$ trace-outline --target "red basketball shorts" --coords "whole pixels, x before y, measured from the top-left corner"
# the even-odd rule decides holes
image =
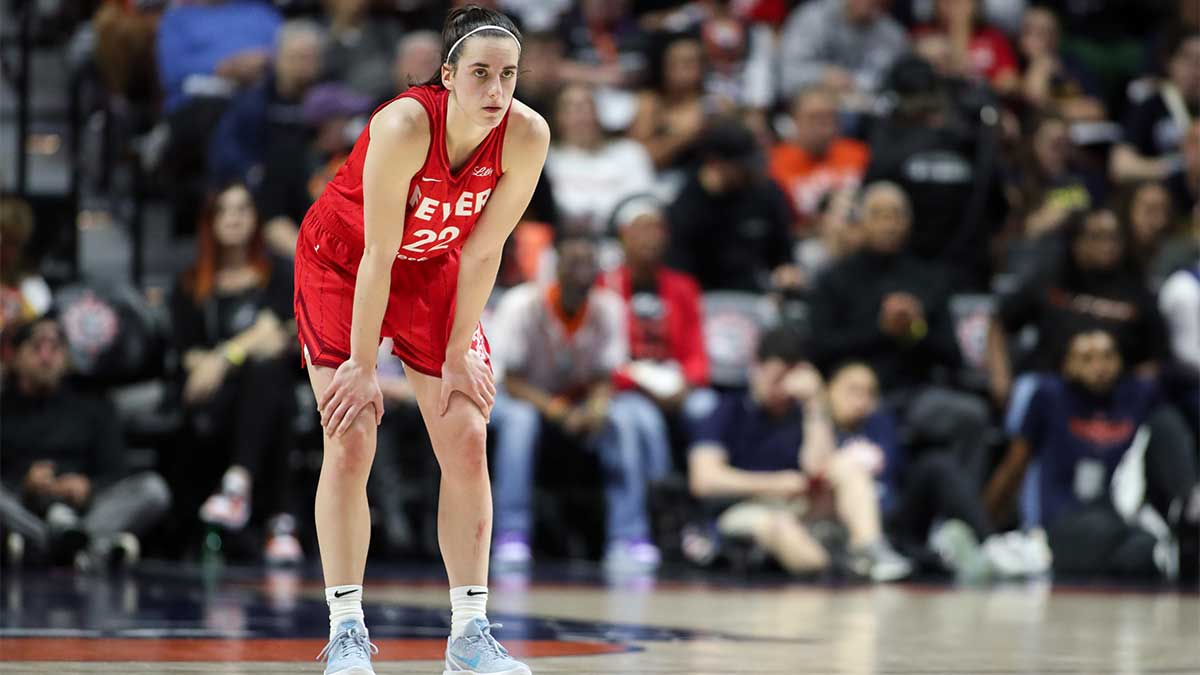
[[[334,229],[322,224],[320,207],[310,210],[301,227],[295,261],[295,311],[300,345],[308,363],[334,368],[349,359],[353,303],[357,272],[363,249],[362,244],[349,242]],[[453,250],[424,262],[396,260],[393,264],[390,292],[379,339],[393,338],[393,352],[409,367],[430,376],[439,378],[453,321],[460,251]],[[471,348],[480,354],[490,366],[490,347],[481,327],[477,326]]]

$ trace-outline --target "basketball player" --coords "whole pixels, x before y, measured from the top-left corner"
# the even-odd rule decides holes
[[[370,643],[362,614],[362,584],[370,530],[366,486],[384,405],[376,376],[376,351],[382,337],[392,337],[396,354],[403,360],[442,471],[438,539],[451,586],[452,626],[445,659],[445,674],[529,675],[529,667],[512,659],[491,635],[486,609],[492,506],[485,452],[485,428],[495,396],[488,344],[477,322],[496,278],[502,247],[531,198],[547,152],[549,133],[545,120],[513,97],[521,49],[519,32],[507,16],[475,5],[453,10],[444,22],[441,73],[428,83],[411,88],[377,110],[347,160],[307,214],[297,242],[295,305],[299,337],[324,428],[324,457],[316,497],[316,523],[330,615],[330,642],[318,658],[326,658],[326,675],[374,675],[369,657],[379,650]]]

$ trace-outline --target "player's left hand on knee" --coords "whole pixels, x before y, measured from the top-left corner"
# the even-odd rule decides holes
[[[451,397],[455,391],[461,392],[477,406],[486,419],[490,419],[490,413],[495,401],[496,391],[493,374],[489,365],[475,351],[469,350],[462,355],[452,358],[448,356],[442,367],[442,381],[439,408],[441,415],[445,415],[448,410]]]

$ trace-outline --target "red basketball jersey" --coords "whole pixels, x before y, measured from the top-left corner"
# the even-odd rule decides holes
[[[489,133],[464,164],[455,171],[451,170],[446,147],[446,115],[449,92],[440,86],[414,86],[393,99],[410,98],[419,102],[429,116],[430,144],[424,164],[410,180],[403,224],[404,236],[396,257],[401,260],[422,261],[460,249],[476,223],[502,172],[502,151],[508,119],[508,110],[498,126]],[[369,123],[359,137],[349,157],[321,194],[313,208],[327,216],[321,219],[347,241],[362,246],[364,239],[363,170],[370,139]]]

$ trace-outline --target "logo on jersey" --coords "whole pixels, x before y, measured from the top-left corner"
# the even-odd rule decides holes
[[[476,193],[463,191],[453,203],[448,201],[444,202],[423,195],[419,186],[415,186],[408,202],[409,207],[413,210],[413,216],[419,220],[432,221],[435,214],[441,212],[441,218],[443,222],[449,219],[451,215],[465,217],[477,214],[483,209],[492,191],[488,189]]]
[[[473,170],[472,175],[476,177],[485,177],[493,175],[493,169],[490,167],[478,167]]]

